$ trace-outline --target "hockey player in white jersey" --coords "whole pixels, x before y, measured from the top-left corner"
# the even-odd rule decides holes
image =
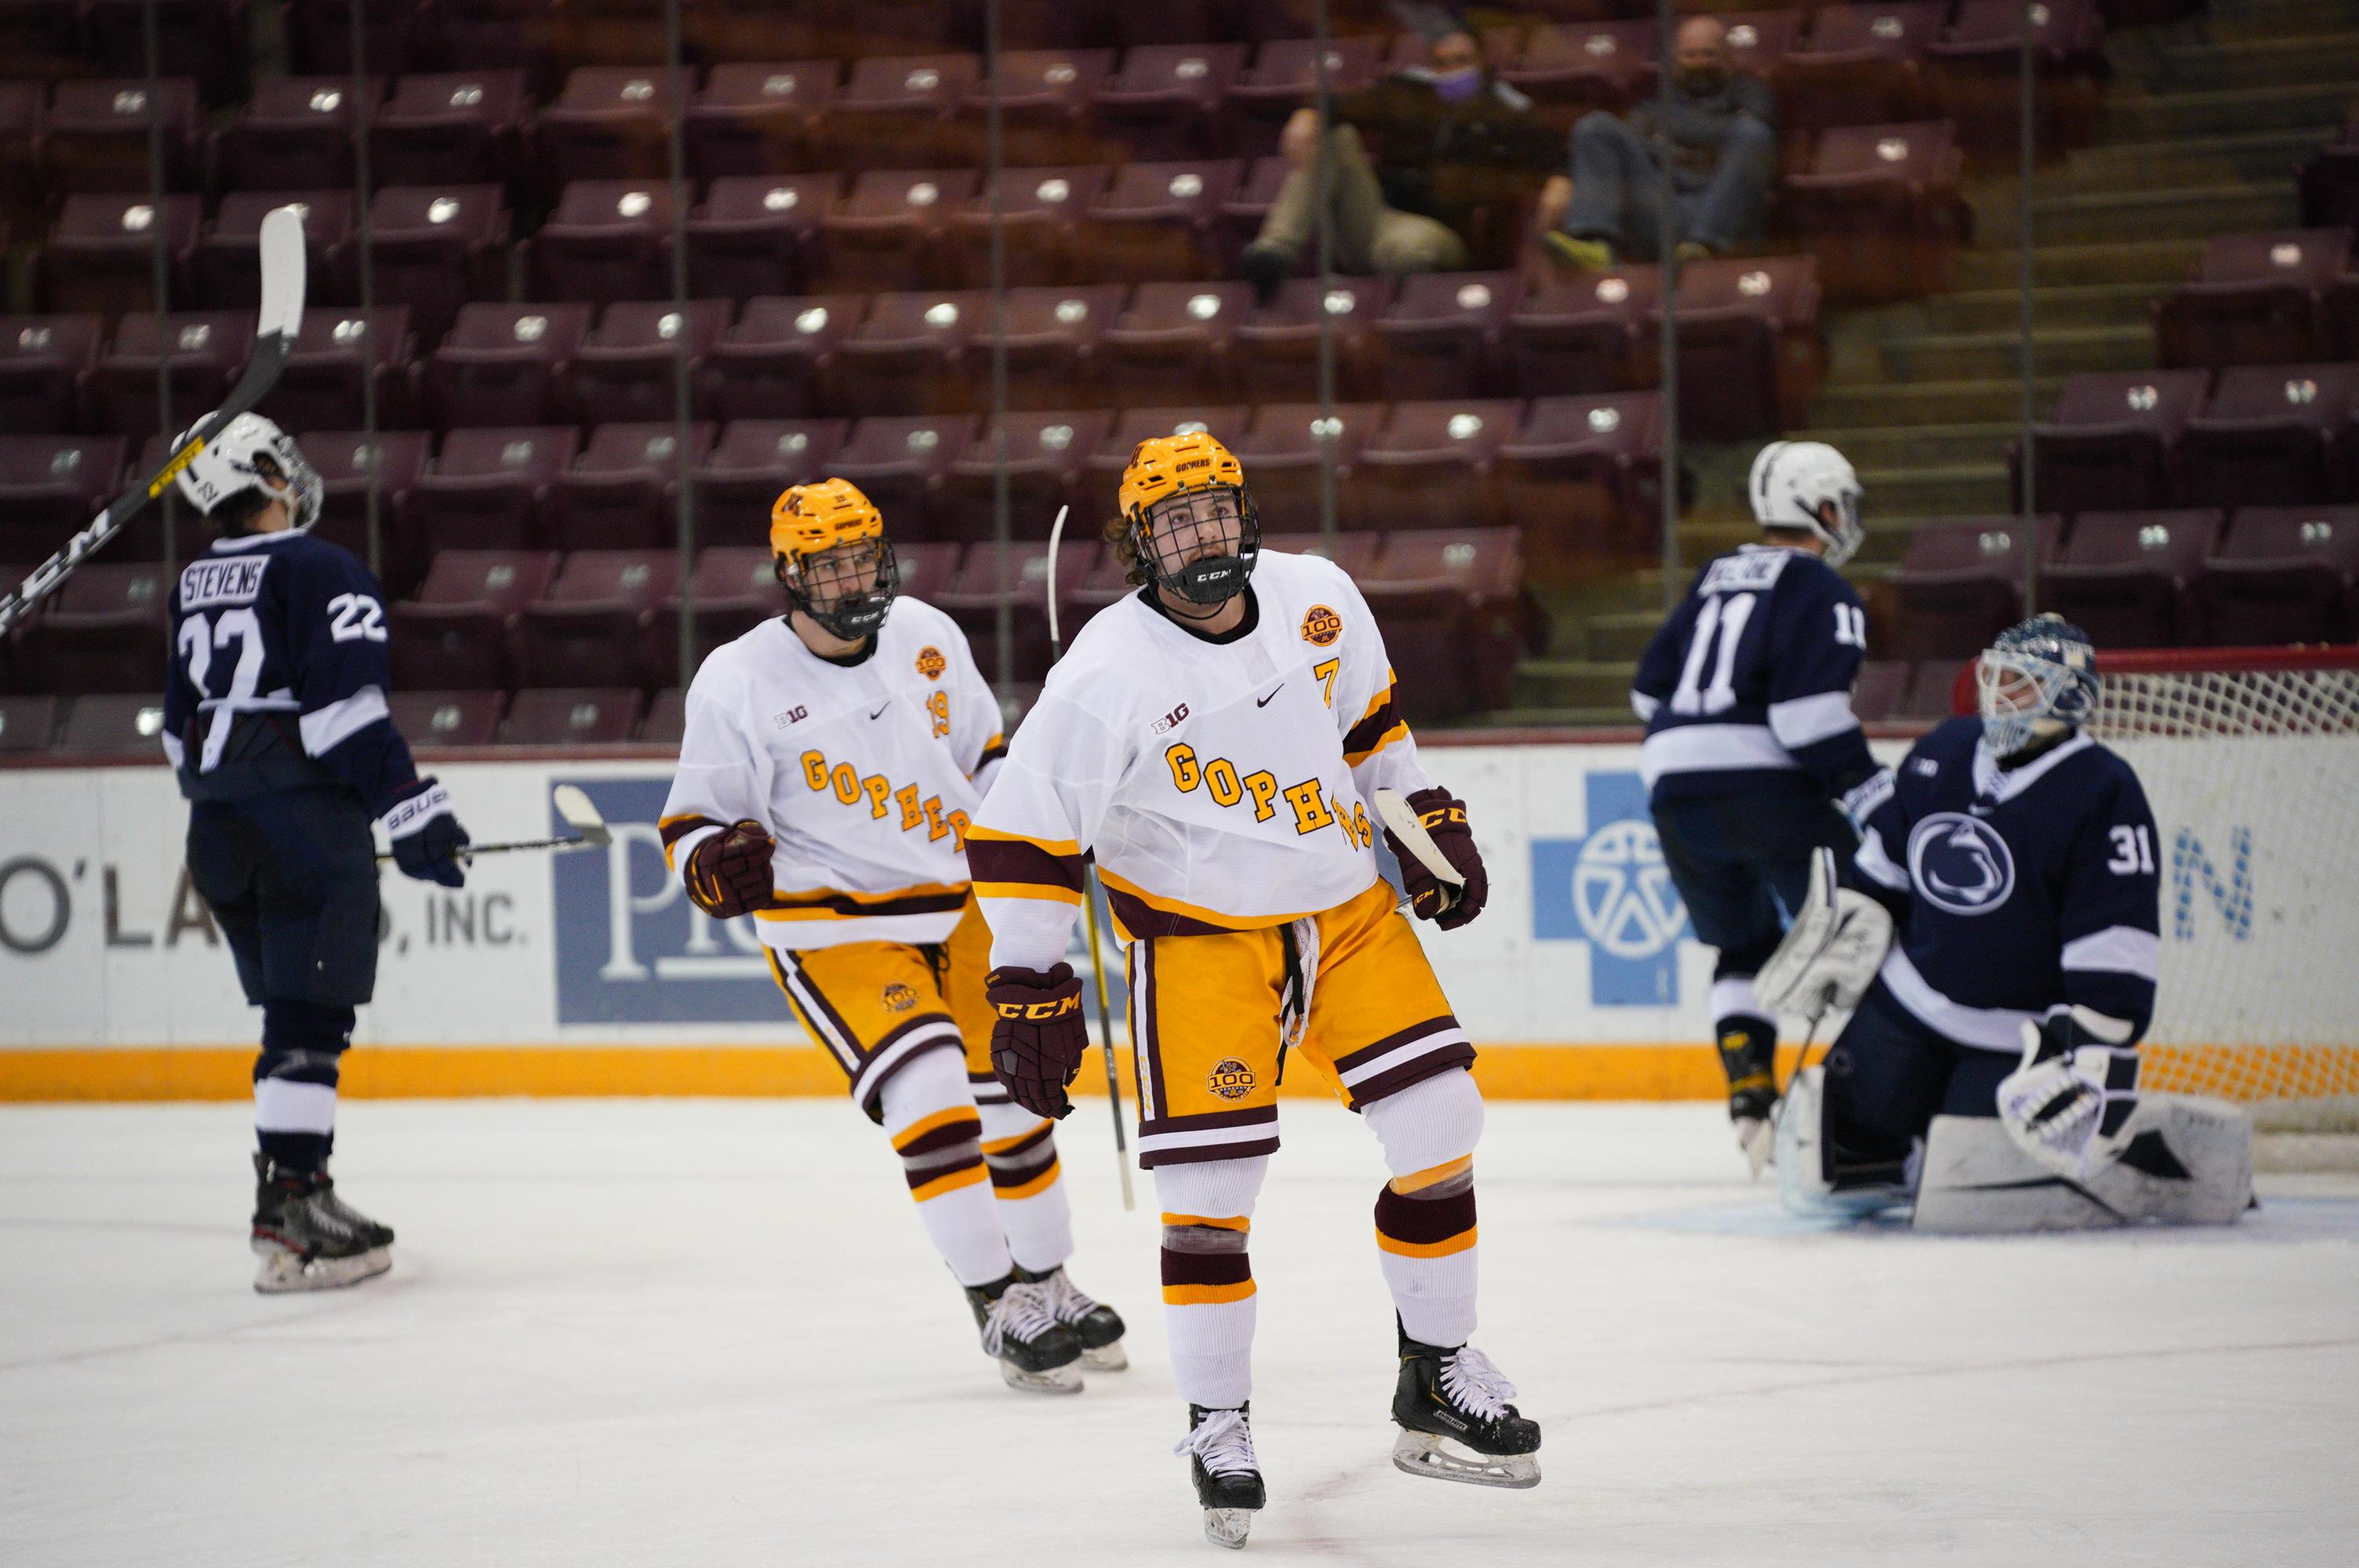
[[[994,1065],[1019,1103],[1057,1117],[1086,1047],[1078,981],[1063,959],[1093,855],[1125,949],[1130,1035],[1136,1054],[1140,1164],[1154,1172],[1162,1217],[1161,1277],[1175,1380],[1188,1403],[1193,1477],[1212,1540],[1239,1546],[1266,1496],[1248,1425],[1256,1291],[1247,1254],[1250,1217],[1279,1132],[1276,1089],[1288,1064],[1326,1078],[1371,1126],[1392,1173],[1374,1206],[1378,1260],[1397,1311],[1397,1465],[1413,1474],[1514,1487],[1537,1484],[1540,1430],[1510,1403],[1516,1390],[1468,1340],[1475,1325],[1476,1238],[1473,1159],[1484,1116],[1469,1044],[1377,865],[1372,802],[1379,786],[1400,790],[1464,883],[1456,891],[1396,844],[1418,914],[1451,930],[1479,914],[1488,886],[1462,806],[1419,766],[1376,624],[1350,578],[1321,558],[1265,551],[1241,465],[1215,438],[1201,433],[1143,441],[1125,470],[1109,536],[1140,589],[1095,616],[1075,639],[1014,741],[969,838],[976,892],[993,933]]]
[[[978,802],[1004,752],[999,710],[956,623],[939,610],[902,594],[880,512],[849,481],[833,479],[787,490],[773,508],[769,542],[791,609],[708,656],[689,688],[679,765],[659,825],[668,857],[697,906],[716,919],[754,918],[776,979],[809,1033],[845,1071],[853,1101],[893,1141],[927,1234],[967,1295],[984,1340],[1011,1387],[1041,1392],[1078,1391],[1082,1364],[1111,1370],[1125,1366],[1120,1316],[1080,1292],[1064,1273],[1072,1237],[1050,1123],[1011,1100],[990,1070],[991,1018],[983,996],[989,935],[970,898],[965,839]]]
[[[1980,719],[1951,719],[1918,741],[1867,814],[1847,889],[1836,893],[1820,877],[1791,939],[1762,971],[1776,1000],[1813,1011],[1828,991],[1856,1009],[1821,1068],[1798,1077],[1778,1121],[1777,1176],[1788,1206],[1809,1214],[1863,1214],[1911,1203],[1919,1228],[1984,1232],[2117,1225],[2136,1219],[2233,1220],[2251,1199],[2249,1124],[2240,1110],[2216,1102],[2137,1094],[2137,1043],[2151,1022],[2160,961],[2155,825],[2136,774],[2124,759],[2082,731],[2098,699],[2095,654],[2085,633],[2049,614],[2005,632],[1978,662]],[[1890,943],[1825,942],[1819,958],[1796,949],[1844,925],[1878,925],[1871,898],[1890,914]]]

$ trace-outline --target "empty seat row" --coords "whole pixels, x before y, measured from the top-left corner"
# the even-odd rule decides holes
[[[417,748],[505,745],[573,747],[633,742],[677,745],[682,730],[684,692],[675,687],[657,694],[651,701],[636,689],[566,687],[517,691],[397,692],[387,701],[396,725]],[[28,694],[0,695],[0,757],[35,753],[142,758],[161,762],[162,705],[152,692],[92,692],[77,695]]]
[[[1864,723],[1937,721],[1952,715],[1954,690],[1962,666],[1959,659],[1943,657],[1912,663],[1896,659],[1870,659],[1862,663],[1852,696],[1852,710]]]
[[[2212,236],[2192,278],[2156,304],[2157,349],[2162,364],[2176,367],[2294,362],[2338,358],[2359,359],[2359,274],[2354,274],[2353,236],[2347,219],[2340,227]]]

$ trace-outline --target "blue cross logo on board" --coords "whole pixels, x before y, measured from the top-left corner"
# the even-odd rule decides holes
[[[1689,931],[1687,913],[1670,877],[1647,806],[1646,786],[1636,772],[1591,773],[1584,783],[1588,835],[1573,838],[1534,838],[1531,848],[1535,937],[1584,942],[1590,948],[1592,1000],[1600,1006],[1669,1006],[1679,1001],[1678,946]]]

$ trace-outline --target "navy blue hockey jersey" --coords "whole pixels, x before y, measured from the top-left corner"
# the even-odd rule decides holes
[[[2077,1003],[2132,1024],[2136,1040],[2151,1022],[2158,965],[2158,882],[2153,816],[2136,773],[2120,756],[2084,735],[2074,736],[2015,770],[2001,771],[1983,740],[1979,719],[1950,719],[1917,742],[1895,773],[1891,793],[1870,815],[1849,880],[1897,908],[1897,934],[1879,977],[1900,1003],[1935,1031],[1959,1044],[2019,1052],[2019,1025]]]
[[[1647,728],[1641,773],[1654,799],[1782,786],[1836,795],[1869,776],[1876,768],[1851,706],[1851,694],[1865,648],[1865,613],[1859,597],[1839,574],[1808,551],[1749,544],[1708,564],[1647,649],[1636,672],[1630,700]]]
[[[220,539],[179,572],[171,600],[173,655],[165,699],[163,746],[190,797],[253,795],[275,788],[344,784],[380,816],[417,774],[408,749],[390,721],[388,642],[381,587],[364,564],[343,546],[304,534],[282,532]]]

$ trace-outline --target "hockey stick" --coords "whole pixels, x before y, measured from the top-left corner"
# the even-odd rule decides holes
[[[38,602],[57,589],[74,570],[125,526],[147,504],[159,496],[229,422],[254,408],[274,387],[294,346],[304,307],[306,264],[301,222],[293,207],[279,207],[264,216],[259,233],[261,284],[255,342],[245,372],[222,406],[198,422],[157,472],[114,501],[60,550],[34,569],[18,588],[0,597],[0,636],[5,636]]]
[[[558,785],[552,793],[553,803],[575,835],[484,844],[470,844],[460,855],[464,860],[489,854],[547,849],[560,852],[579,849],[608,847],[612,840],[610,828],[585,794],[577,785]],[[396,857],[388,852],[375,857],[379,863],[394,860]]]
[[[1448,860],[1400,792],[1382,786],[1374,793],[1379,818],[1407,849],[1443,884],[1441,906],[1435,914],[1443,914],[1455,904],[1465,881],[1464,876]],[[1405,897],[1399,907],[1406,909],[1414,902]]]
[[[1109,995],[1096,919],[1095,881],[1091,861],[1083,861],[1083,918],[1099,1013],[1100,1033],[1124,1206],[1126,1213],[1136,1208],[1121,1102],[1116,1055],[1112,1039]],[[1056,575],[1061,534],[1071,508],[1060,505],[1049,536],[1047,568],[1048,619],[1052,648],[1052,665],[1062,657]]]

